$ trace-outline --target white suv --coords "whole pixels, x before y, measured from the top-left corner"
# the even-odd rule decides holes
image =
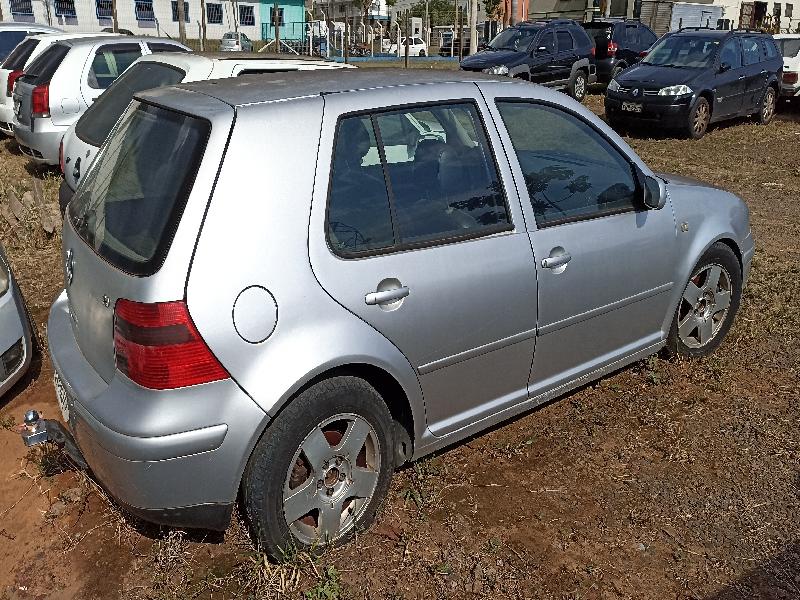
[[[419,37],[413,37],[409,39],[409,56],[418,56],[423,57],[428,55],[428,51],[426,43]],[[401,38],[399,46],[399,55],[404,57],[405,49],[405,38]],[[390,45],[389,52],[392,54],[398,54],[398,44],[395,42]]]
[[[37,163],[55,165],[59,164],[59,148],[64,133],[119,75],[123,72],[141,55],[167,50],[188,52],[188,48],[172,40],[144,37],[121,36],[117,38],[95,37],[62,41],[52,45],[33,62],[16,82],[13,93],[14,107],[13,131],[22,152]]]
[[[781,85],[781,96],[788,99],[795,99],[800,98],[800,34],[776,34],[774,37],[779,50],[783,56],[784,66]]]

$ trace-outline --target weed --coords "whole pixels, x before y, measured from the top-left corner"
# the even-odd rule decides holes
[[[328,566],[323,572],[320,580],[310,589],[305,592],[304,597],[309,600],[337,600],[342,598],[342,589],[340,583],[340,575],[334,566]]]
[[[24,459],[26,463],[34,465],[37,471],[37,476],[42,477],[51,477],[73,469],[71,461],[59,447],[51,443],[45,443],[30,447]]]
[[[15,432],[17,427],[15,419],[12,415],[8,415],[8,416],[0,418],[0,428],[13,432]]]

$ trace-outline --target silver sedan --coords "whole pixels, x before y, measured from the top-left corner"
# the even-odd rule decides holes
[[[32,335],[26,309],[21,295],[14,279],[2,246],[0,244],[0,398],[23,376],[30,364],[32,353]]]

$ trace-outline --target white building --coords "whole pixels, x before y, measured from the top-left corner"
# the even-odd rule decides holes
[[[112,27],[112,0],[0,0],[4,20],[11,21],[44,23],[58,27],[68,32],[93,32]],[[177,0],[117,0],[118,28],[130,30],[133,34],[178,38]],[[225,32],[234,30],[234,19],[238,21],[240,31],[252,39],[261,39],[260,2],[234,2],[230,0],[207,0],[206,5],[207,39],[220,39]],[[186,16],[185,24],[187,38],[200,38],[201,7],[200,0],[185,0],[184,4]]]
[[[724,19],[728,28],[765,26],[763,27],[779,26],[781,32],[796,31],[800,21],[800,0],[794,0],[790,2],[761,1],[723,0],[714,0],[714,4],[724,7]]]

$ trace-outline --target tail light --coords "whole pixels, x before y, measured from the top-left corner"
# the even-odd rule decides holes
[[[44,84],[36,87],[32,90],[31,111],[31,118],[50,117],[49,93],[49,84]]]
[[[191,319],[185,301],[148,304],[119,299],[115,307],[114,341],[117,369],[136,383],[146,388],[164,390],[212,382],[230,377],[228,373],[213,355],[199,334]]]
[[[607,55],[613,57],[614,57],[618,49],[618,44],[612,41],[608,41],[607,51]]]
[[[644,58],[648,55],[649,51],[645,50],[640,52],[639,55],[640,58]]]
[[[14,85],[19,78],[23,75],[23,70],[14,70],[9,73],[7,81],[7,89],[6,93],[7,97],[11,97],[13,93]]]
[[[65,172],[64,151],[63,146],[63,138],[59,146],[59,165],[61,173],[64,174]]]
[[[593,46],[591,49],[591,56],[594,57],[596,56],[596,48]]]
[[[783,82],[787,84],[796,84],[798,81],[798,72],[784,72],[782,78]]]

